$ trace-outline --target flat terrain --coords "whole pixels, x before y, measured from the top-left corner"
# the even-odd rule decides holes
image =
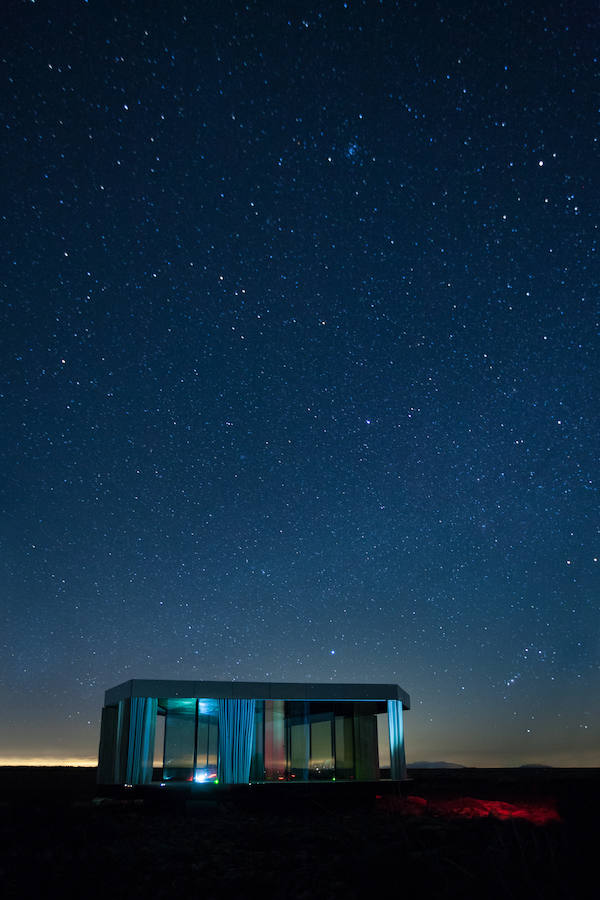
[[[592,879],[597,853],[600,770],[523,769],[509,770],[413,770],[399,793],[388,793],[382,785],[270,785],[222,791],[193,787],[100,792],[95,783],[95,769],[0,767],[0,880],[4,898],[62,896],[75,892],[81,897],[218,898],[224,897],[321,898],[369,898],[372,894],[400,896],[406,891],[428,898],[597,898],[597,881]]]

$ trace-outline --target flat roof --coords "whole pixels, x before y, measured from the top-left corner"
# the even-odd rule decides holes
[[[135,697],[170,698],[251,699],[311,700],[367,701],[382,700],[401,700],[404,709],[410,709],[410,697],[400,686],[393,684],[315,683],[192,681],[132,679],[107,690],[105,694],[105,706],[111,706],[123,699]]]

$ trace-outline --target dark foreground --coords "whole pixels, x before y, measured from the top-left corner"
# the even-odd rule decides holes
[[[399,794],[388,793],[379,786],[349,785],[265,785],[239,791],[176,790],[126,791],[102,797],[96,787],[94,769],[36,769],[0,767],[0,881],[4,898],[64,896],[76,893],[79,897],[218,898],[370,898],[375,896],[434,898],[597,898],[599,888],[593,873],[598,855],[600,770],[414,770]]]

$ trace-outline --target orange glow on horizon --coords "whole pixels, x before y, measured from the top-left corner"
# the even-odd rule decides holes
[[[69,767],[97,767],[97,759],[89,757],[79,758],[47,758],[32,757],[28,758],[20,757],[6,757],[0,759],[0,766],[8,766],[13,767],[17,766],[54,767],[60,766]]]

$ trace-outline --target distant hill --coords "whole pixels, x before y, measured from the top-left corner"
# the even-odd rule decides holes
[[[462,765],[450,762],[440,761],[433,762],[427,761],[418,761],[418,762],[407,763],[407,768],[415,768],[456,769],[466,768]]]
[[[518,768],[525,769],[551,769],[555,767],[545,764],[523,764]]]

